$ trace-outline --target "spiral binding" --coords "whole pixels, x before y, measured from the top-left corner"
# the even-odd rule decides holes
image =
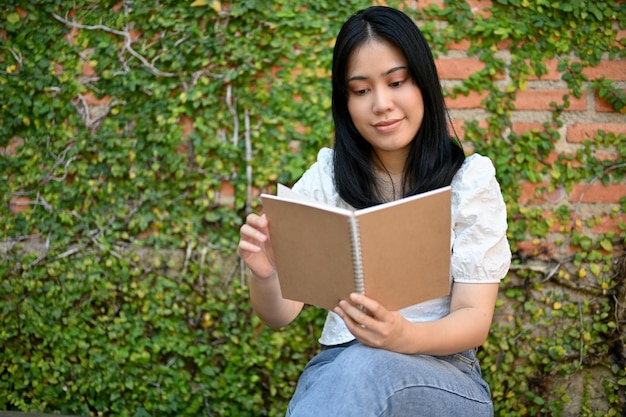
[[[352,248],[355,289],[358,294],[365,294],[365,287],[363,265],[360,241],[360,236],[358,220],[355,216],[350,216],[350,225]]]

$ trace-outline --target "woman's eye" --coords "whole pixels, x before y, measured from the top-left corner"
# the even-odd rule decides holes
[[[393,82],[389,85],[392,87],[400,87],[403,83],[403,81],[395,81],[397,82]]]
[[[366,89],[361,89],[359,90],[354,90],[354,94],[359,95],[359,96],[364,95],[366,94],[368,90]]]

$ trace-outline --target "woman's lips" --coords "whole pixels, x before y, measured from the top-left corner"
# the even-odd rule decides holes
[[[378,122],[374,124],[374,126],[378,131],[383,132],[387,132],[393,130],[401,123],[402,119],[390,119],[392,120],[387,120]]]

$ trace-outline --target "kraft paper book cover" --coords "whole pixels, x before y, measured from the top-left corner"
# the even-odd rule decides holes
[[[349,210],[323,204],[279,184],[277,196],[262,194],[263,209],[269,221],[270,237],[283,297],[332,310],[341,299],[347,299],[352,292],[362,293],[374,299],[390,310],[398,310],[414,304],[447,295],[450,291],[451,217],[451,191],[450,186],[360,210]]]

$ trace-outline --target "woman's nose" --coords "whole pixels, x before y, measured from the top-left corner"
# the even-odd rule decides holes
[[[389,92],[384,89],[376,89],[373,95],[374,99],[373,104],[373,112],[377,114],[383,113],[391,109],[392,105],[392,101]]]

